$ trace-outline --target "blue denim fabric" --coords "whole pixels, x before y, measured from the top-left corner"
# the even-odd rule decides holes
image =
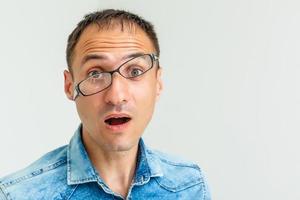
[[[69,200],[96,199],[123,199],[121,196],[113,192],[103,181],[93,166],[84,147],[81,137],[81,126],[80,126],[68,145],[59,148],[48,153],[26,168],[18,172],[0,179],[0,200],[61,200],[71,199]],[[210,195],[207,186],[200,168],[196,165],[170,156],[146,147],[142,139],[140,139],[139,146],[138,163],[134,179],[126,199],[142,199],[152,200],[166,199],[210,200]]]

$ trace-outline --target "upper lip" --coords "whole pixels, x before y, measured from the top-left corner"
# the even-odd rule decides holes
[[[121,118],[126,117],[127,118],[131,118],[131,116],[125,113],[114,113],[107,115],[104,119],[104,121],[109,119],[112,118]]]

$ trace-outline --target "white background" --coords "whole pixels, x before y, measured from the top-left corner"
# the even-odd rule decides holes
[[[67,37],[84,14],[103,8],[123,8],[141,15],[156,26],[161,46],[161,64],[164,69],[163,79],[165,86],[153,120],[144,136],[147,143],[152,147],[196,161],[204,170],[210,186],[213,199],[230,200],[251,200],[255,199],[290,200],[300,199],[300,145],[299,111],[300,107],[299,77],[300,72],[300,0],[261,0],[159,1],[123,0],[91,1],[57,0],[47,1],[35,0],[25,1],[0,1],[0,87],[1,91],[0,106],[1,131],[0,136],[0,177],[26,166],[47,152],[68,142],[79,123],[74,104],[65,97],[63,90],[63,71],[66,67],[65,50]]]

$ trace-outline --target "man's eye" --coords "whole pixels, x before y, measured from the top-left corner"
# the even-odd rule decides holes
[[[101,74],[101,72],[97,71],[93,70],[95,71],[92,71],[88,73],[88,77],[99,78]]]
[[[143,72],[143,70],[137,68],[133,68],[130,72],[130,76],[133,77],[135,77],[141,75]]]

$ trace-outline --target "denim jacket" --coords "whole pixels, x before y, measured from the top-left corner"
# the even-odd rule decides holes
[[[93,166],[82,142],[81,133],[81,125],[72,138],[69,144],[52,151],[43,156],[38,160],[26,168],[13,174],[0,179],[0,200],[78,200],[87,199],[91,200],[96,199],[125,199],[119,195],[113,192],[104,182]],[[207,186],[200,168],[196,165],[170,156],[146,147],[142,139],[140,139],[139,146],[138,161],[135,175],[128,193],[126,199],[145,199],[149,200],[154,199],[172,200],[177,199],[183,200],[187,199],[192,200],[210,200],[210,195]]]

